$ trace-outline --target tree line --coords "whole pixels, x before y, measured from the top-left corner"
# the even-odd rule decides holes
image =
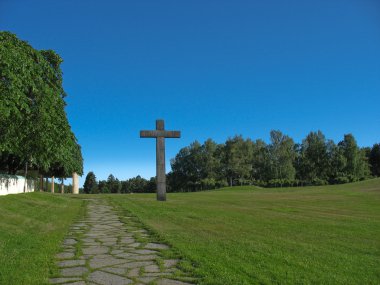
[[[210,139],[201,144],[196,141],[181,149],[171,162],[172,171],[167,174],[167,192],[176,192],[198,191],[236,185],[255,185],[263,187],[277,187],[337,184],[357,181],[372,177],[380,177],[380,144],[375,144],[371,147],[360,148],[352,134],[346,134],[341,141],[336,144],[333,140],[328,140],[321,131],[311,132],[299,143],[295,143],[293,139],[279,131],[271,131],[269,145],[260,139],[254,141],[249,138],[244,139],[241,135],[226,139],[225,143],[219,144]],[[83,189],[85,193],[150,193],[156,191],[155,177],[148,180],[138,176],[121,182],[111,174],[107,180],[97,182],[94,172],[90,172],[87,176]]]
[[[65,100],[66,94],[62,86],[62,71],[60,66],[63,60],[54,50],[36,50],[26,42],[18,39],[14,34],[7,32],[0,32],[0,163],[0,173],[15,174],[29,170],[44,176],[53,176],[62,178],[69,177],[76,171],[80,176],[83,172],[83,161],[80,147],[68,121],[65,110],[66,104]]]
[[[110,174],[106,180],[101,180],[97,181],[96,176],[91,170],[87,175],[83,186],[80,190],[81,193],[92,194],[97,194],[101,193],[105,194],[112,193],[154,193],[156,189],[156,180],[153,176],[150,180],[148,180],[139,176],[122,181]]]
[[[279,131],[272,130],[270,134],[270,144],[266,143],[260,139],[254,141],[249,138],[245,139],[241,136],[229,137],[224,144],[218,144],[211,139],[206,140],[202,145],[196,141],[181,150],[171,162],[172,170],[168,175],[170,188],[179,191],[195,191],[207,189],[212,189],[225,186],[246,185],[256,185],[266,187],[317,185],[334,184],[352,182],[380,175],[380,144],[375,144],[372,148],[368,147],[360,148],[352,134],[346,134],[340,142],[336,144],[333,140],[328,140],[321,131],[311,132],[299,143],[295,143],[293,139]]]

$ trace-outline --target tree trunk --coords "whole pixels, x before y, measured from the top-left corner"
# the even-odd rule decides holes
[[[44,176],[40,175],[40,187],[39,191],[42,192],[43,190],[43,183],[44,185],[43,181],[43,177]]]
[[[51,179],[51,193],[53,193],[55,192],[54,189],[55,191],[54,187],[55,189],[54,185],[55,187],[54,182],[54,176],[52,176]]]
[[[27,169],[28,171],[27,165],[28,165],[26,161],[25,168],[25,178],[24,189],[24,193],[26,193],[27,187]]]
[[[45,185],[46,183],[45,187],[45,191],[48,192],[48,177],[46,177],[45,180]]]
[[[61,194],[64,194],[64,178],[62,178],[60,187],[61,187],[60,191],[61,189]]]

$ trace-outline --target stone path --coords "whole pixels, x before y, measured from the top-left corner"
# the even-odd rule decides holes
[[[177,267],[178,259],[165,258],[164,256],[170,256],[169,247],[164,244],[153,242],[147,231],[132,217],[125,217],[126,223],[122,222],[114,209],[102,199],[89,199],[86,217],[72,226],[69,236],[64,240],[62,253],[57,254],[57,264],[60,270],[59,276],[50,279],[50,284],[97,285],[149,284],[163,285],[186,285],[196,283],[196,279],[189,277]]]

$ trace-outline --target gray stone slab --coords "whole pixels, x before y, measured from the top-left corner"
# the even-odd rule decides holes
[[[127,245],[128,247],[135,248],[141,246],[141,243],[131,243]]]
[[[152,250],[146,249],[137,249],[139,250],[134,250],[131,252],[143,255],[157,254],[157,252]]]
[[[147,249],[166,249],[170,248],[168,246],[164,244],[154,243],[149,243],[144,247]]]
[[[95,271],[88,276],[88,280],[101,285],[125,285],[133,283],[133,281],[127,278],[116,275],[110,273],[99,271]]]
[[[74,245],[78,242],[74,239],[72,239],[68,238],[70,239],[65,239],[63,243],[65,245]]]
[[[83,254],[89,255],[102,254],[108,253],[110,249],[107,247],[89,247],[87,248],[83,248],[82,250]]]
[[[111,256],[107,257],[109,258],[94,258],[91,260],[90,260],[89,264],[92,269],[95,269],[103,267],[107,267],[120,264],[127,262],[126,261],[122,259],[117,259]]]
[[[158,266],[154,264],[152,265],[145,266],[144,271],[148,273],[155,273],[160,272],[160,270]]]
[[[140,277],[137,279],[145,284],[147,284],[155,280],[156,279],[158,278],[155,277]]]
[[[57,259],[70,259],[74,257],[76,255],[72,252],[61,252],[63,253],[58,253],[56,256]]]
[[[128,244],[135,243],[136,241],[135,239],[131,238],[122,238],[120,241],[120,243],[124,244]]]
[[[114,249],[116,250],[112,250],[111,253],[111,254],[115,255],[119,254],[124,253],[124,250],[118,249]]]
[[[167,268],[172,267],[177,265],[179,261],[178,259],[170,259],[168,260],[164,260],[163,264],[165,268]]]
[[[125,268],[134,268],[139,267],[146,266],[154,264],[154,262],[150,261],[139,261],[137,262],[131,262],[125,263],[118,265],[114,266],[116,267]]]
[[[137,256],[141,256],[139,255],[134,253],[130,253],[126,252],[128,253],[121,253],[114,256],[116,256],[120,258],[129,259],[131,259]]]
[[[66,260],[58,262],[58,266],[61,267],[66,267],[81,266],[85,265],[85,260]]]
[[[82,279],[78,278],[64,278],[60,277],[62,278],[52,278],[49,280],[51,284],[60,284],[70,282],[79,281]]]
[[[109,272],[110,273],[114,273],[120,275],[126,275],[127,269],[125,268],[109,267],[105,267],[107,268],[102,268],[101,271]]]
[[[140,271],[140,267],[137,267],[132,269],[128,272],[127,276],[132,278],[134,277],[138,277],[140,274],[139,275]]]
[[[93,257],[92,255],[93,259],[103,259],[112,257],[112,255],[108,254],[100,254],[98,255],[93,255]]]
[[[130,257],[130,259],[138,261],[140,261],[155,260],[157,257],[157,255],[138,255]]]
[[[60,270],[60,272],[61,276],[66,277],[74,277],[81,276],[88,272],[88,269],[85,267],[72,267],[70,268],[64,268]]]
[[[161,272],[146,272],[148,273],[144,273],[143,276],[146,277],[171,277],[169,276],[173,274],[168,273],[170,274],[167,273]]]

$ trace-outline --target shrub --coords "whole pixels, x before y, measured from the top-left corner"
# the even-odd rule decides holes
[[[319,178],[316,178],[312,180],[312,185],[318,186],[327,185],[328,183],[327,181]]]

